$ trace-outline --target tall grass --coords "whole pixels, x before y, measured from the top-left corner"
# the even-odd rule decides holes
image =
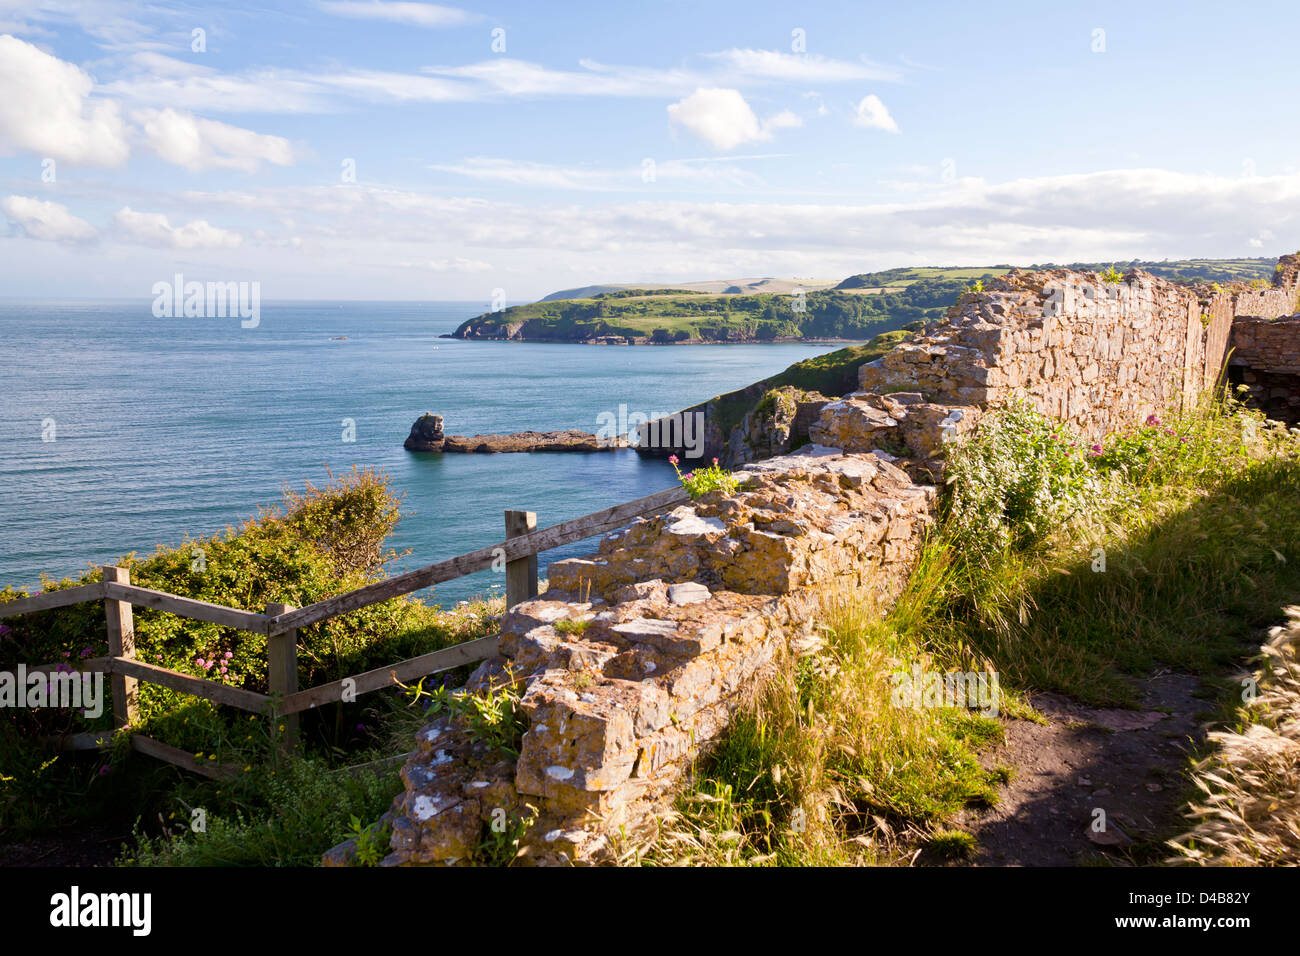
[[[944,822],[964,805],[993,802],[1008,770],[982,768],[977,752],[1001,737],[1001,724],[965,710],[895,707],[890,676],[919,662],[925,669],[997,672],[1004,716],[1035,717],[1027,694],[1051,689],[1095,705],[1130,706],[1140,698],[1135,680],[1161,666],[1188,671],[1219,684],[1249,649],[1252,638],[1300,588],[1300,439],[1220,392],[1170,420],[1149,419],[1092,446],[1021,405],[990,415],[978,434],[952,453],[942,515],[897,603],[885,614],[864,595],[833,592],[822,595],[820,649],[808,658],[789,657],[734,723],[717,750],[696,765],[691,781],[655,840],[628,852],[628,859],[650,864],[790,865],[912,862],[928,847],[932,856],[968,854],[972,848],[968,835],[944,829]]]
[[[1300,606],[1287,607],[1288,623],[1272,629],[1270,640],[1262,647],[1264,667],[1247,679],[1234,726],[1208,735],[1216,750],[1197,765],[1192,778],[1202,795],[1188,814],[1197,822],[1191,831],[1170,842],[1177,855],[1169,859],[1171,863],[1223,866],[1300,864]]]

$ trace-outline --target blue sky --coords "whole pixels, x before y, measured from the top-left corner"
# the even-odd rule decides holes
[[[1272,255],[1300,248],[1300,157],[1297,152],[1300,10],[1293,5],[1058,3],[489,3],[458,6],[357,0],[292,3],[0,2],[0,296],[141,296],[179,270],[190,280],[260,280],[263,298],[488,299],[497,288],[512,302],[587,282],[681,281],[758,276],[829,278],[899,265]]]

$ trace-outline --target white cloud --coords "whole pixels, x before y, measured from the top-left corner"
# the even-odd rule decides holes
[[[477,181],[510,186],[589,191],[627,191],[661,183],[680,185],[730,185],[752,187],[761,182],[755,174],[732,165],[719,165],[718,158],[706,158],[657,161],[650,159],[638,165],[621,168],[569,166],[491,157],[472,157],[455,164],[438,164],[428,167],[436,171],[466,177]],[[725,162],[770,158],[771,156],[756,155],[726,157]]]
[[[91,99],[94,82],[84,71],[10,35],[0,36],[0,152],[30,151],[38,155],[85,165],[117,166],[129,155],[125,125],[116,102]]]
[[[971,178],[943,184],[931,170],[929,182],[887,203],[837,199],[785,202],[727,201],[712,192],[706,200],[637,198],[598,203],[528,199],[500,201],[361,184],[246,188],[229,191],[186,191],[167,194],[168,209],[178,221],[246,221],[249,240],[237,249],[220,252],[222,267],[253,269],[289,297],[427,298],[434,275],[439,296],[479,300],[491,275],[508,276],[512,301],[590,282],[673,281],[751,275],[838,277],[890,266],[1094,261],[1269,254],[1300,248],[1300,173],[1243,179],[1149,169],[1119,169],[991,183]],[[40,295],[38,281],[74,294],[105,294],[101,272],[55,273],[35,243],[17,243],[10,271]],[[169,222],[136,228],[167,252],[129,245],[127,228],[100,237],[124,261],[142,261],[136,283],[155,275],[175,246]],[[475,272],[458,261],[491,264],[492,272]],[[86,255],[88,265],[104,259],[98,246]],[[1248,236],[1266,243],[1253,252]]]
[[[579,69],[559,69],[533,62],[501,56],[462,65],[429,65],[415,73],[353,68],[325,72],[255,68],[234,74],[153,53],[132,55],[125,73],[102,89],[134,103],[210,112],[328,113],[344,110],[354,102],[468,102],[504,97],[683,97],[700,88],[731,88],[804,82],[893,81],[900,78],[898,71],[868,63],[758,50],[732,50],[703,56],[703,67],[653,67],[605,64],[585,57],[578,62]],[[361,3],[362,8],[398,6]]]
[[[30,238],[48,241],[77,242],[94,238],[97,232],[91,224],[71,214],[65,205],[24,196],[10,195],[0,202],[0,210]]]
[[[854,125],[870,128],[878,128],[889,132],[898,133],[899,129],[897,124],[880,98],[874,94],[868,94],[857,105],[855,111]]]
[[[234,249],[242,244],[243,238],[238,233],[212,226],[205,220],[196,220],[174,228],[165,214],[137,212],[128,207],[124,207],[114,215],[114,222],[120,234],[129,241],[156,247],[180,249]]]
[[[899,81],[903,77],[899,70],[864,61],[856,62],[833,59],[813,54],[797,54],[766,50],[744,49],[734,49],[707,55],[740,77],[764,78],[792,82],[840,82],[862,80]]]
[[[420,269],[437,273],[476,273],[489,271],[493,268],[490,263],[480,260],[473,260],[460,257],[427,260],[421,261],[404,261],[400,264],[405,268]]]
[[[760,121],[738,90],[720,88],[700,88],[680,101],[667,106],[670,123],[682,125],[694,135],[720,150],[729,150],[748,142],[770,140],[774,129],[803,125],[802,121],[790,111],[784,111],[764,121]]]
[[[458,26],[476,19],[473,15],[461,9],[428,3],[410,2],[383,2],[379,0],[321,0],[318,5],[324,11],[338,16],[359,19],[375,19],[422,27],[435,28]]]
[[[147,109],[135,112],[131,118],[140,125],[149,148],[165,161],[196,171],[206,168],[226,168],[254,171],[263,161],[285,167],[295,162],[294,150],[285,138],[262,134],[238,127],[197,117],[191,113],[172,109],[158,110]]]

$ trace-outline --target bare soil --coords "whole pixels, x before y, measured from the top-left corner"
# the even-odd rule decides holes
[[[1139,865],[1156,863],[1169,855],[1162,844],[1185,829],[1182,813],[1192,793],[1186,772],[1191,752],[1203,741],[1207,702],[1195,695],[1200,682],[1196,677],[1164,671],[1138,683],[1142,704],[1135,710],[1089,708],[1057,694],[1036,694],[1031,703],[1048,720],[1045,725],[1026,720],[1005,720],[1006,742],[980,755],[986,766],[1009,766],[1014,771],[997,807],[965,810],[951,825],[974,834],[979,844],[969,863],[978,866],[1065,866],[1085,864]]]

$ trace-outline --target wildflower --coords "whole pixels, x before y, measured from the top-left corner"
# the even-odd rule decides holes
[[[715,467],[719,465],[719,460],[717,457],[713,457],[715,458],[712,458],[712,463]]]
[[[223,665],[220,668],[220,672],[221,674],[225,674],[229,671],[228,670],[227,666]]]
[[[694,476],[694,472],[689,472],[683,476],[683,480],[691,480]]]
[[[65,658],[70,658],[72,652],[68,651],[64,651],[61,655]]]
[[[678,465],[679,461],[678,457],[674,454],[669,457],[669,462],[674,465]]]
[[[230,660],[233,656],[233,652],[227,650],[223,655],[226,660]]]
[[[1102,445],[1094,443],[1091,447],[1091,454],[1094,456],[1099,456],[1103,454],[1103,449]]]
[[[1161,425],[1161,421],[1157,415],[1151,413],[1146,420],[1146,425],[1149,427],[1157,427]]]
[[[92,650],[89,646],[85,648],[83,648],[79,655],[83,659],[88,657],[92,655]]]

